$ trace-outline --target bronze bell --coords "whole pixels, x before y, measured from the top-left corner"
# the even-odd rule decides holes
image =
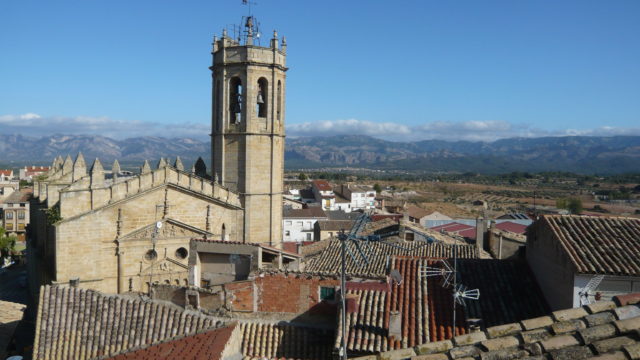
[[[262,93],[263,92],[259,91],[257,97],[257,103],[260,104],[264,104],[264,100],[262,94]]]

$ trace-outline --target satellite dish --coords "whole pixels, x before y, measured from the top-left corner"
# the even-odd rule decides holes
[[[163,225],[162,222],[158,221],[156,224],[156,228],[158,229],[162,228]]]

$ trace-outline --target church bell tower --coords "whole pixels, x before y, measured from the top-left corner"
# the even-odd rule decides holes
[[[244,209],[244,242],[262,243],[280,247],[282,239],[282,201],[284,158],[284,138],[286,59],[286,41],[283,36],[281,45],[275,30],[268,47],[261,46],[254,16],[248,16],[243,19],[244,30],[238,38],[232,38],[224,31],[220,39],[214,37],[213,50],[213,64],[210,68],[213,77],[212,106],[212,170],[214,179],[222,185],[239,193]]]

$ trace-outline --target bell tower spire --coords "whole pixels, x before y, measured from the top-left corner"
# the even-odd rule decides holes
[[[274,30],[273,37],[266,48],[260,45],[258,23],[254,16],[250,15],[243,18],[244,28],[243,35],[234,40],[224,31],[221,38],[214,38],[212,71],[212,173],[221,185],[239,193],[244,209],[244,241],[279,246],[282,240],[282,200],[285,132],[284,128],[285,106],[286,55],[279,45],[278,34]]]

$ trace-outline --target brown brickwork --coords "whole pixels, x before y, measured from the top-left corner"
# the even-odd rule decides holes
[[[335,311],[334,305],[320,301],[320,287],[339,287],[339,280],[331,278],[324,278],[312,276],[292,274],[288,275],[276,275],[266,274],[256,279],[256,287],[259,294],[258,299],[258,311],[265,312],[308,313],[330,313]]]

